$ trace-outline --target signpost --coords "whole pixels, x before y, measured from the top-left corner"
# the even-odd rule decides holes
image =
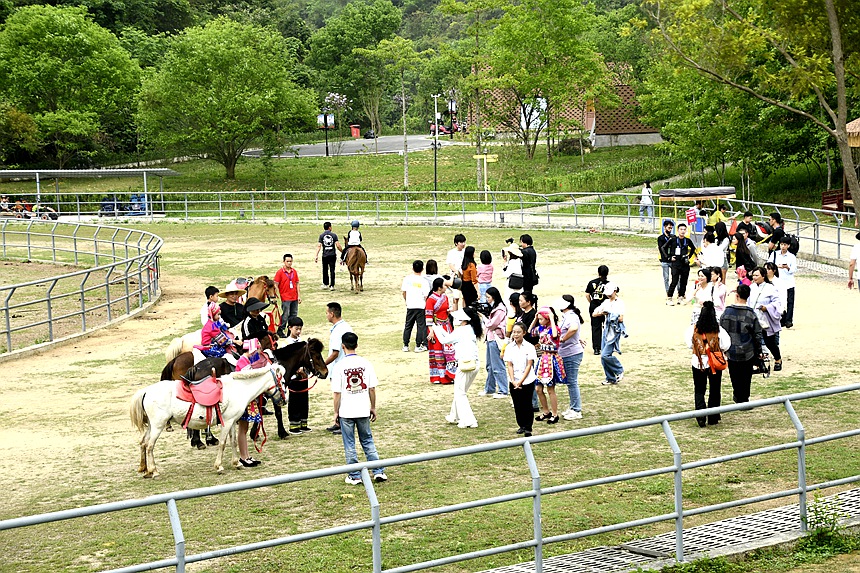
[[[488,195],[489,189],[487,173],[487,164],[499,161],[498,160],[498,154],[484,154],[479,154],[473,155],[473,158],[478,159],[483,159],[483,175],[484,183],[485,201],[485,205],[488,201]]]

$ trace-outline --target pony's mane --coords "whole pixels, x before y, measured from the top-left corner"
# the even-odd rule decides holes
[[[312,338],[308,340],[308,345],[311,350],[321,353],[324,347],[323,343],[318,339]]]
[[[247,369],[240,371],[232,373],[232,378],[241,380],[254,378],[267,373],[270,371],[270,367],[267,366],[263,368],[251,369]]]

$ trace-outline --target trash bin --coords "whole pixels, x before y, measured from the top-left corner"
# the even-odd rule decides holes
[[[350,125],[351,131],[351,137],[356,138],[361,138],[361,134],[360,125]]]

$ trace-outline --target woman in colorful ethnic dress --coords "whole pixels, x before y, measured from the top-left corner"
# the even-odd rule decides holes
[[[427,298],[425,305],[425,316],[428,333],[428,355],[431,384],[453,384],[456,373],[456,364],[453,345],[449,344],[443,345],[434,334],[433,326],[438,326],[449,333],[453,330],[449,320],[449,314],[448,310],[449,304],[445,289],[447,285],[444,278],[440,277],[434,279],[432,290]]]
[[[250,424],[261,423],[262,419],[256,398],[247,406],[245,411],[239,419],[236,427],[239,452],[241,465],[245,467],[255,467],[262,463],[249,455],[247,435]],[[268,358],[260,349],[259,339],[251,338],[242,343],[245,351],[236,363],[236,371],[257,368],[262,368],[271,364]]]
[[[208,313],[209,319],[203,327],[201,331],[201,345],[196,345],[194,348],[200,352],[203,357],[224,357],[232,343],[233,339],[233,334],[229,331],[229,327],[221,318],[221,309],[219,305],[215,303],[209,303],[208,308]],[[200,361],[195,358],[195,363]]]
[[[536,368],[537,374],[536,391],[540,405],[541,413],[534,420],[539,421],[545,421],[550,424],[559,422],[557,397],[555,389],[556,384],[561,384],[565,382],[566,378],[563,362],[558,354],[560,339],[560,333],[557,323],[557,317],[552,309],[548,307],[540,307],[531,325],[530,330],[532,336],[537,338],[538,342],[539,357]]]

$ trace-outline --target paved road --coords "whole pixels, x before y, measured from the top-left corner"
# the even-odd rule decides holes
[[[376,150],[373,139],[350,139],[342,141],[341,155],[373,154]],[[403,140],[402,135],[380,136],[376,141],[379,153],[400,153],[403,148]],[[428,135],[408,135],[407,142],[409,151],[424,151],[432,149],[433,138]],[[293,149],[297,150],[298,157],[321,157],[326,155],[326,147],[325,143],[310,144],[293,146]],[[258,149],[246,151],[243,155],[251,157],[259,157],[262,152]],[[336,150],[336,143],[330,139],[329,144],[329,155],[334,155]],[[442,146],[453,144],[451,140],[440,137],[439,142]],[[284,153],[276,157],[289,158],[295,157],[295,153]]]

